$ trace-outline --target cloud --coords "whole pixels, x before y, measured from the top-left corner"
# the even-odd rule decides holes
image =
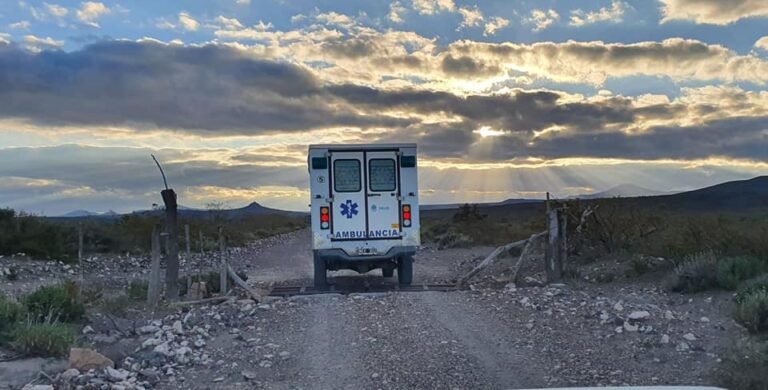
[[[251,1],[252,0],[235,0],[235,2],[237,5],[241,5],[245,6],[250,5]]]
[[[476,7],[472,8],[466,7],[462,7],[457,10],[462,15],[462,21],[458,29],[464,28],[478,26],[484,19],[482,12]]]
[[[59,40],[55,40],[50,37],[41,38],[33,35],[27,35],[23,37],[23,41],[27,49],[34,52],[38,52],[42,50],[61,49],[64,45],[64,41]]]
[[[484,31],[483,35],[486,36],[495,35],[496,32],[501,29],[508,26],[510,23],[510,21],[501,17],[493,17],[485,24]]]
[[[414,10],[418,13],[422,15],[431,15],[443,11],[453,12],[456,8],[453,0],[412,0],[412,6]]]
[[[404,23],[403,14],[408,11],[399,1],[395,1],[390,4],[389,8],[389,12],[387,16],[390,21],[394,23]]]
[[[199,22],[193,18],[186,12],[180,12],[178,15],[178,21],[179,25],[185,30],[190,31],[196,31],[199,27]]]
[[[104,15],[111,13],[112,10],[100,2],[93,2],[89,1],[87,2],[81,3],[81,8],[77,10],[76,14],[78,19],[85,24],[94,27],[99,27],[99,24],[95,21]]]
[[[242,29],[243,26],[238,19],[234,18],[229,18],[222,16],[218,16],[214,21],[219,24],[223,28],[227,30],[233,30]]]
[[[591,24],[603,22],[618,23],[622,21],[625,10],[629,7],[625,2],[617,0],[613,0],[610,8],[602,7],[596,11],[588,12],[578,9],[571,11],[570,25],[579,27]]]
[[[755,48],[761,49],[765,51],[768,51],[768,36],[764,36],[757,40],[754,45]]]
[[[723,46],[707,44],[699,41],[673,38],[658,42],[641,42],[632,44],[570,41],[562,43],[542,42],[526,45],[507,43],[498,44],[461,41],[449,45],[449,52],[473,57],[478,61],[504,69],[508,68],[564,82],[577,82],[601,85],[610,77],[623,77],[637,75],[651,75],[670,78],[676,80],[703,80],[748,81],[763,85],[768,78],[768,61],[752,55],[740,55]]]
[[[53,16],[57,18],[60,18],[64,17],[69,13],[68,9],[62,6],[55,4],[44,3],[44,5],[48,13]]]
[[[18,21],[20,22],[13,23],[8,26],[11,29],[27,30],[30,26],[31,25],[29,21]]]
[[[392,127],[410,124],[410,120],[376,114],[360,115],[348,105],[338,104],[323,93],[321,84],[311,72],[300,66],[255,58],[252,53],[223,45],[190,46],[170,45],[149,41],[138,43],[123,41],[94,43],[79,51],[34,54],[6,45],[0,48],[0,71],[8,80],[0,91],[0,117],[23,118],[41,123],[65,125],[94,125],[135,124],[150,130],[155,127],[180,129],[201,134],[256,134],[264,132],[295,131],[338,126],[370,127],[375,126]],[[56,45],[60,43],[33,38],[30,43]]]
[[[338,26],[343,27],[348,29],[355,25],[356,23],[352,18],[347,15],[341,14],[334,12],[330,12],[328,13],[320,13],[315,15],[315,19],[320,22],[325,24]]]
[[[661,24],[675,20],[688,20],[693,21],[698,24],[705,24],[726,25],[745,18],[758,17],[768,17],[768,2],[761,0],[659,0],[663,3],[661,9],[662,17]]]
[[[380,31],[358,25],[348,29],[334,29],[315,24],[306,27],[284,31],[247,28],[236,30],[220,30],[213,32],[217,38],[224,41],[235,40],[237,45],[245,45],[251,40],[258,43],[250,48],[267,57],[305,64],[320,63],[328,65],[314,70],[326,81],[339,82],[379,83],[383,78],[397,79],[407,84],[415,80],[432,88],[447,90],[481,91],[496,88],[503,83],[523,78],[529,83],[534,80],[541,80],[602,86],[608,79],[635,76],[656,76],[677,81],[703,80],[707,81],[748,82],[764,85],[768,77],[768,60],[752,54],[741,55],[726,47],[689,39],[671,38],[666,40],[630,43],[608,43],[597,41],[540,42],[528,44],[479,42],[470,40],[460,40],[441,47],[434,38],[427,38],[416,33],[392,30]],[[499,71],[495,73],[474,74],[463,72],[446,72],[447,56],[456,59],[468,57],[482,69]],[[323,49],[349,47],[353,44],[366,50],[366,56],[348,55],[351,51]]]
[[[531,11],[531,16],[524,19],[524,23],[528,23],[534,25],[533,31],[541,31],[546,29],[555,22],[559,20],[560,18],[559,14],[554,10],[552,9],[545,10],[535,9]]]
[[[530,158],[550,159],[571,158],[630,158],[636,160],[721,158],[767,160],[768,91],[746,91],[733,87],[682,88],[680,97],[671,100],[665,96],[624,97],[607,94],[588,97],[556,91],[511,89],[497,93],[457,93],[416,86],[371,87],[359,84],[327,82],[305,66],[260,58],[255,52],[225,45],[183,46],[152,42],[109,41],[90,45],[79,51],[30,53],[12,45],[0,45],[0,73],[6,76],[0,95],[0,117],[36,126],[60,128],[126,127],[140,135],[166,131],[208,137],[302,134],[309,130],[339,132],[339,139],[359,139],[361,143],[397,139],[419,141],[426,156],[437,158],[466,157],[466,161],[505,161]],[[449,55],[442,56],[441,72],[458,78],[499,73],[489,61],[479,61],[486,53],[473,45],[472,50],[457,48]],[[318,50],[345,58],[367,58],[383,50],[381,41],[339,39],[325,42]],[[611,55],[590,47],[588,58],[604,58],[594,67],[608,66]],[[488,45],[483,47],[507,56],[514,47]],[[633,62],[620,54],[611,67],[629,67]],[[620,49],[619,53],[636,55],[632,50]],[[4,176],[25,176],[10,170]],[[549,46],[545,51],[551,55],[557,46]],[[567,62],[571,57],[552,59]]]

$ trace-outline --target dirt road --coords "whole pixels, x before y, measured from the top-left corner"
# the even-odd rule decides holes
[[[136,307],[128,318],[118,319],[124,330],[116,333],[117,323],[96,312],[90,316],[91,331],[83,341],[112,358],[128,379],[117,382],[126,388],[205,389],[213,388],[314,389],[503,389],[610,385],[705,385],[715,383],[711,373],[740,332],[730,317],[733,301],[727,292],[684,296],[668,293],[652,281],[608,284],[586,284],[571,280],[563,286],[494,289],[480,286],[468,291],[440,292],[396,292],[341,295],[335,294],[266,299],[263,303],[243,300],[156,312]],[[308,230],[269,239],[246,248],[234,250],[228,255],[234,268],[248,272],[250,284],[311,285],[312,268]],[[476,264],[491,248],[423,249],[416,258],[414,284],[444,282],[457,278],[458,269]],[[359,292],[367,284],[395,284],[396,278],[384,279],[378,270],[365,275],[344,271],[331,273],[329,280],[339,286],[356,286]],[[83,372],[70,383],[98,385],[118,379]],[[125,266],[124,272],[140,274],[144,267]],[[136,333],[144,325],[154,330]]]
[[[160,386],[169,388],[248,387],[276,389],[353,389],[364,388],[397,389],[431,388],[462,389],[470,388],[505,389],[584,385],[711,384],[708,371],[714,366],[733,326],[725,304],[710,298],[678,299],[651,287],[639,286],[609,289],[533,288],[496,291],[429,292],[343,295],[331,294],[276,300],[250,316],[238,315],[236,332],[230,324],[220,328],[224,335],[215,338],[207,352],[214,364],[193,367]],[[304,230],[259,253],[250,272],[251,281],[311,284],[311,263],[308,233]],[[416,262],[415,282],[449,280],[457,257],[468,259],[487,253],[488,247],[469,250],[425,251]],[[348,272],[332,273],[330,281],[340,284],[383,283],[378,270],[364,276]],[[652,313],[648,319],[623,325],[630,313],[641,309]],[[695,334],[696,341],[690,341],[687,333]],[[699,320],[707,315],[707,323]]]
[[[273,282],[282,284],[303,285],[308,285],[312,284],[313,266],[311,243],[311,231],[304,230],[284,236],[279,245],[271,246],[250,257],[240,258],[241,265],[247,266],[249,279],[255,282]],[[434,256],[434,252],[424,251],[417,255],[414,265],[414,284],[448,281],[456,277],[455,272],[450,266],[454,263]],[[347,270],[329,272],[329,283],[382,283],[381,270],[375,270],[363,275]],[[481,247],[470,249],[456,249],[443,254],[456,258],[475,258],[486,254],[490,249]],[[396,283],[396,278],[386,280],[389,283]]]

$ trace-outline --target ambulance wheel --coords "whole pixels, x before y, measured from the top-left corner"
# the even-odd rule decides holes
[[[413,258],[409,256],[401,258],[398,262],[398,281],[400,285],[411,285],[413,276]]]
[[[394,268],[384,268],[383,267],[382,272],[383,277],[388,278],[390,278],[394,276]]]
[[[327,287],[327,269],[325,261],[319,256],[316,253],[314,256],[314,286],[318,289],[322,289]]]

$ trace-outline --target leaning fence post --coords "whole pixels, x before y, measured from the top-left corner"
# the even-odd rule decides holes
[[[148,303],[151,305],[155,305],[158,303],[160,295],[160,265],[161,255],[160,232],[161,229],[160,224],[155,224],[153,228],[151,239],[151,264],[150,277],[148,289]]]
[[[559,282],[562,277],[563,264],[566,260],[567,253],[566,230],[566,223],[567,223],[565,210],[561,208],[557,208],[547,212],[547,242],[545,252],[545,263],[547,283],[552,283]]]
[[[225,243],[225,239],[222,226],[220,226],[218,231],[219,233],[219,239],[220,261],[220,292],[222,295],[226,294],[228,290],[227,285],[227,270],[228,266],[225,252],[226,250]]]

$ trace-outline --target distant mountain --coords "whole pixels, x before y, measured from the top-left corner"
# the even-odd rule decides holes
[[[119,215],[111,209],[106,212],[101,213],[97,212],[93,212],[86,210],[78,209],[80,210],[75,210],[64,214],[57,217],[64,218],[74,218],[97,217],[113,217]]]
[[[653,190],[642,187],[632,184],[622,184],[603,191],[594,193],[577,195],[569,198],[588,199],[595,199],[610,198],[623,197],[621,198],[630,197],[650,196],[669,195],[675,192],[668,192]]]
[[[241,208],[216,210],[198,209],[180,206],[178,210],[178,215],[182,217],[197,218],[209,218],[215,215],[231,219],[236,219],[256,215],[281,215],[293,217],[299,217],[304,216],[308,213],[283,210],[270,208],[263,206],[256,202],[250,204]],[[132,212],[134,214],[161,214],[164,210],[145,210]]]
[[[488,207],[509,205],[513,204],[536,203],[544,201],[540,199],[531,199],[511,198],[506,200],[498,202],[478,203],[468,203],[471,204],[476,204],[480,207]],[[428,211],[433,210],[443,210],[456,209],[460,207],[466,203],[452,203],[450,204],[444,204],[422,205],[420,206],[420,210]]]
[[[768,209],[768,176],[760,176],[751,179],[727,182],[696,190],[670,195],[645,198],[637,198],[638,202],[645,203],[652,203],[656,205],[663,205],[671,209],[707,211],[746,211],[756,209]]]
[[[179,217],[198,218],[209,218],[215,215],[230,219],[236,219],[254,215],[280,215],[292,217],[302,217],[308,213],[281,210],[266,207],[254,202],[242,208],[215,210],[216,211],[192,208],[179,205],[178,210]],[[59,216],[51,218],[68,218],[77,219],[100,218],[116,218],[124,214],[119,214],[111,210],[103,213],[92,212],[87,210],[75,210]],[[125,214],[142,215],[158,215],[163,213],[163,210],[139,210]]]

